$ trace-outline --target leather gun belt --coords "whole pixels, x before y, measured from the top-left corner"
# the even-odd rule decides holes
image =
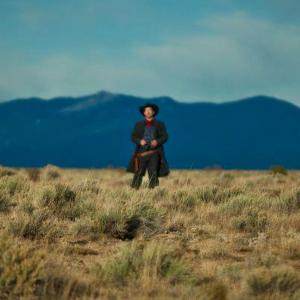
[[[156,152],[160,152],[156,149],[152,150],[149,150],[144,152],[136,153],[135,152],[134,159],[134,170],[137,171],[139,167],[139,162],[138,158],[142,156],[148,155]]]

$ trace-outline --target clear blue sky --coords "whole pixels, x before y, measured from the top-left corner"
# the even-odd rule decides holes
[[[153,0],[74,0],[70,1],[46,0],[0,0],[0,100],[8,100],[21,97],[39,96],[47,99],[58,96],[76,96],[96,93],[101,90],[147,97],[167,95],[181,101],[209,101],[218,102],[237,99],[258,94],[264,94],[288,100],[300,105],[300,1],[292,0],[237,1],[233,0],[164,0],[159,1]]]

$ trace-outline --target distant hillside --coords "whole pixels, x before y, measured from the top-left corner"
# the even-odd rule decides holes
[[[60,97],[48,100],[36,98],[18,99],[0,103],[0,165],[22,167],[43,166],[49,163],[64,167],[104,167],[109,166],[126,167],[135,145],[130,141],[130,134],[135,121],[143,118],[137,108],[148,100],[159,105],[160,112],[157,118],[165,122],[170,137],[165,146],[166,154],[171,168],[200,168],[219,165],[225,168],[264,169],[278,163],[288,168],[300,168],[300,108],[288,102],[265,96],[258,96],[220,104],[204,102],[192,103],[181,103],[169,97],[143,98],[101,91],[95,94],[76,98],[68,97]]]

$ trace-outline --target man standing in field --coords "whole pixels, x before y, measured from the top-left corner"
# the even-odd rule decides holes
[[[142,121],[137,121],[131,134],[131,140],[136,144],[136,148],[130,161],[126,171],[134,173],[133,179],[130,185],[132,188],[139,189],[142,182],[142,177],[144,176],[147,168],[149,179],[149,183],[148,188],[153,188],[159,185],[159,177],[167,176],[170,172],[167,161],[165,156],[163,144],[168,140],[168,134],[164,123],[154,118],[158,114],[159,108],[156,104],[147,103],[139,108],[140,113],[145,117]]]

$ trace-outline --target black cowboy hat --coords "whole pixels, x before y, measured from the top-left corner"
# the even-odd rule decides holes
[[[149,102],[139,107],[139,110],[142,115],[144,115],[144,111],[146,107],[151,107],[154,111],[154,115],[152,116],[156,116],[157,115],[159,111],[159,107],[156,104],[150,103]]]

